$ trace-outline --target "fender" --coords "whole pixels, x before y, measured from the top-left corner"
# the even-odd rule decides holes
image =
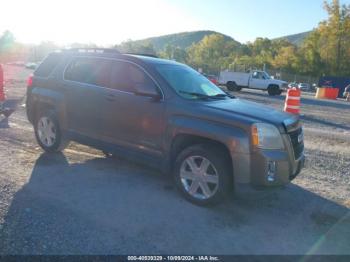
[[[180,134],[184,134],[197,136],[214,140],[222,143],[228,148],[230,152],[237,153],[249,153],[249,138],[244,130],[236,127],[230,126],[204,119],[193,118],[180,115],[169,118],[168,125],[165,140],[167,143],[165,146],[166,150],[169,151],[171,146],[171,143],[176,136]]]
[[[166,163],[170,163],[171,159],[171,148],[173,140],[179,135],[191,135],[206,139],[210,139],[219,142],[227,147],[228,151],[230,152],[230,156],[232,160],[233,168],[235,175],[235,182],[245,182],[249,181],[250,177],[245,175],[250,173],[250,156],[250,140],[248,134],[242,129],[237,127],[225,125],[212,121],[206,119],[194,118],[181,115],[177,115],[170,118],[165,136],[165,152],[168,152],[166,159]]]
[[[31,101],[33,108],[38,109],[36,108],[45,107],[49,107],[53,109],[60,123],[62,129],[65,130],[66,128],[65,114],[66,114],[64,99],[64,95],[54,90],[45,88],[35,87],[34,87],[31,92]]]

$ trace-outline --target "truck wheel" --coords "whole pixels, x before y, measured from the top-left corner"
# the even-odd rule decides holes
[[[47,152],[57,152],[61,151],[68,145],[69,141],[64,139],[63,139],[61,130],[58,121],[53,112],[49,110],[45,110],[44,112],[39,112],[38,116],[35,122],[34,128],[36,139],[39,145]]]
[[[231,81],[228,81],[230,82],[227,82],[226,86],[229,91],[238,91],[242,88],[239,88],[235,82]]]
[[[278,91],[277,89],[276,95],[281,95],[283,91],[284,90],[279,89]]]
[[[191,202],[198,205],[206,205],[217,204],[224,200],[230,190],[231,180],[230,178],[232,174],[229,163],[226,159],[225,155],[221,151],[210,145],[201,144],[197,145],[191,146],[181,152],[178,156],[175,163],[174,174],[175,182],[178,188],[185,198]]]
[[[270,85],[268,88],[268,94],[271,96],[277,95],[277,94],[279,91],[279,87],[275,85]]]

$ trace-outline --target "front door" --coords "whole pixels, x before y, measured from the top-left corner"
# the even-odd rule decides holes
[[[125,61],[114,61],[112,65],[110,87],[104,91],[105,101],[102,114],[104,119],[103,122],[104,136],[113,143],[128,147],[134,150],[158,155],[161,154],[161,147],[165,125],[164,121],[165,105],[164,101],[136,94],[138,89],[147,90],[147,92],[154,93],[160,92],[160,90],[144,69],[135,64]]]
[[[266,81],[262,72],[256,71],[254,71],[251,78],[249,85],[251,88],[260,89],[266,89]]]

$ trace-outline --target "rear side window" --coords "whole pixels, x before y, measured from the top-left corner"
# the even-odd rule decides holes
[[[110,79],[111,62],[105,59],[87,58],[76,58],[70,63],[65,72],[64,79],[74,81],[105,87],[109,87],[110,83],[109,81]]]
[[[63,58],[62,54],[58,53],[52,53],[43,61],[35,72],[34,74],[35,76],[44,77],[48,77],[50,74],[62,60]]]
[[[111,75],[111,88],[123,91],[129,92],[133,92],[136,90],[152,89],[155,90],[157,89],[155,84],[151,78],[142,70],[138,67],[130,63],[124,62],[113,62],[112,70]]]

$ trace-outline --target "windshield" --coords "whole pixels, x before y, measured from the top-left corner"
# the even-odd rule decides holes
[[[221,97],[224,99],[226,95],[222,90],[210,81],[204,76],[198,72],[187,66],[181,65],[166,65],[162,64],[155,67],[161,75],[176,92],[181,96],[187,99],[201,99],[207,97]]]
[[[262,72],[264,79],[269,79],[272,77],[268,76],[270,75],[265,72]]]

